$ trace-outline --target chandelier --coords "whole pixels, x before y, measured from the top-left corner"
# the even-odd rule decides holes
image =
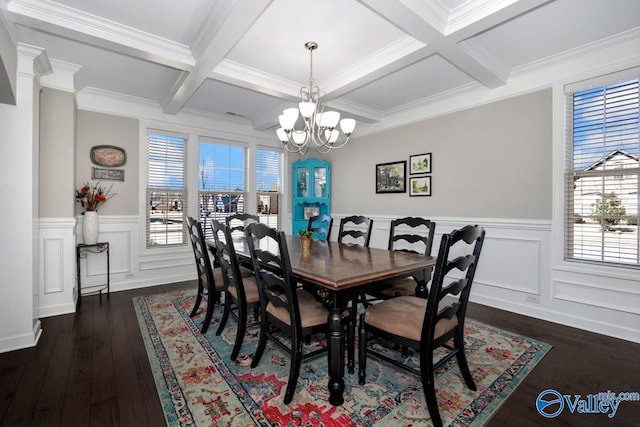
[[[325,95],[313,82],[313,51],[318,48],[318,43],[310,41],[304,45],[310,54],[310,74],[307,87],[303,86],[300,90],[298,108],[286,108],[279,117],[280,127],[276,132],[279,139],[288,151],[297,153],[306,154],[312,145],[319,153],[326,153],[333,149],[343,148],[347,143],[356,125],[355,119],[345,118],[340,121],[340,113],[336,111],[324,111]],[[300,114],[304,121],[304,129],[299,129],[294,128]],[[339,142],[340,132],[337,127],[339,122],[344,139]]]

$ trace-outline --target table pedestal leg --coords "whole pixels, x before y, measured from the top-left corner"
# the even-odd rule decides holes
[[[345,339],[343,314],[345,307],[341,307],[342,304],[338,304],[334,303],[330,309],[328,320],[328,350],[329,380],[328,384],[329,398],[329,402],[335,406],[339,406],[343,404],[344,400],[343,394],[345,386],[344,383],[344,359]]]
[[[417,283],[416,290],[416,296],[423,298],[428,298],[429,291],[427,285],[431,279],[432,272],[432,268],[428,268],[419,272],[418,272],[413,276]]]

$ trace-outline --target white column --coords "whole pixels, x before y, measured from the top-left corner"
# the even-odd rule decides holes
[[[0,157],[3,161],[3,166],[0,170],[0,180],[3,184],[0,190],[0,198],[2,205],[0,212],[0,234],[2,241],[0,260],[1,281],[0,292],[0,352],[33,346],[37,343],[41,333],[38,308],[39,263],[38,230],[38,172],[39,76],[51,68],[43,49],[19,43],[17,49],[16,106],[0,104]]]

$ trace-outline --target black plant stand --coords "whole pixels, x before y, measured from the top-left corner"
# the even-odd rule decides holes
[[[82,296],[81,289],[81,275],[80,262],[81,258],[86,258],[88,253],[102,253],[106,252],[107,271],[106,278],[106,284],[87,287],[87,289],[92,289],[84,295],[88,295],[99,294],[100,302],[101,302],[102,293],[105,289],[108,297],[110,296],[110,253],[109,242],[98,242],[94,244],[76,244],[76,259],[77,277],[78,299],[79,304]]]

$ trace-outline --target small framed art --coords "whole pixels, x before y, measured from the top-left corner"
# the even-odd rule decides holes
[[[432,169],[432,153],[424,153],[410,156],[410,175],[419,174],[431,173]]]
[[[320,215],[319,214],[319,207],[313,206],[309,207],[304,207],[304,219],[308,220],[309,219],[314,216]]]
[[[376,193],[402,193],[406,192],[406,161],[399,161],[397,162],[393,162],[376,165]]]
[[[409,195],[413,197],[414,196],[432,196],[431,176],[423,176],[419,177],[410,177],[410,186]]]
[[[127,158],[125,150],[119,147],[108,145],[99,145],[91,148],[90,153],[90,158],[93,164],[104,167],[116,167],[123,166],[126,162]]]
[[[124,181],[124,169],[109,169],[92,167],[91,175],[91,179],[96,180],[107,180],[120,181]]]

